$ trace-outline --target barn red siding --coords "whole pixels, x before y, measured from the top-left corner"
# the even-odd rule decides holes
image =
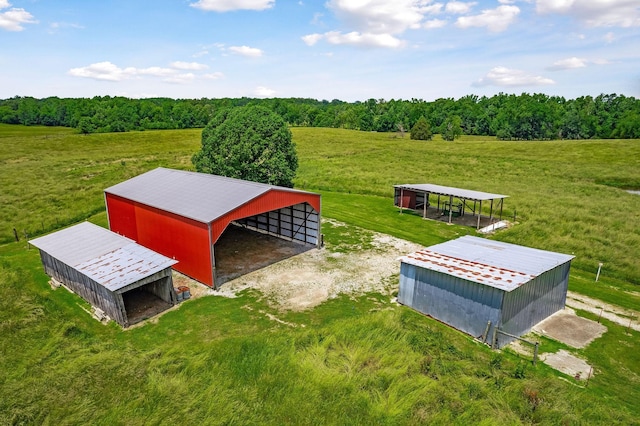
[[[229,223],[234,220],[251,216],[306,202],[310,204],[319,214],[320,212],[320,194],[310,194],[272,190],[252,200],[248,203],[232,211],[221,217],[212,223],[211,232],[211,240],[214,244],[223,233]]]
[[[105,198],[109,221],[109,227],[112,231],[125,236],[136,241],[138,240],[136,223],[135,206],[133,202],[115,195],[106,193]]]
[[[213,285],[212,268],[208,232],[208,225],[174,214],[128,200],[122,199],[113,204],[114,210],[109,203],[108,213],[111,230],[134,240],[140,244],[161,254],[179,261],[173,268],[178,271],[212,287]],[[126,215],[125,219],[118,217],[122,212]],[[134,218],[132,226],[131,222],[131,213]]]

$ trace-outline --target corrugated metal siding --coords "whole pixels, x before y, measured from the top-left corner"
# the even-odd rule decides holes
[[[211,255],[211,249],[209,244],[208,225],[186,218],[150,207],[138,204],[135,208],[138,238],[139,243],[156,251],[168,257],[180,261],[173,268],[207,285],[213,286]]]
[[[109,228],[113,231],[126,236],[134,241],[138,241],[137,232],[137,228],[135,210],[135,203],[121,197],[111,194],[105,194],[105,200],[107,212],[109,220]]]
[[[513,291],[506,294],[502,314],[502,331],[519,336],[528,333],[534,325],[556,312],[562,310],[565,306],[570,264],[568,262],[544,273],[525,285]],[[514,339],[504,335],[498,335],[498,346],[502,347]]]
[[[459,330],[476,337],[481,336],[484,332],[488,321],[492,322],[492,328],[500,319],[500,311],[504,292],[493,287],[483,286],[446,274],[429,270],[405,262],[401,263],[400,286],[398,297],[399,302],[448,324]]]

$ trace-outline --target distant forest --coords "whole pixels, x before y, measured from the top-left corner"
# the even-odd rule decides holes
[[[350,103],[338,100],[329,101],[300,98],[257,99],[253,98],[187,99],[154,98],[132,99],[122,97],[64,98],[52,97],[41,99],[29,97],[16,97],[0,100],[0,123],[31,125],[62,126],[76,128],[80,133],[113,132],[153,129],[179,129],[204,127],[213,116],[222,109],[252,105],[261,105],[279,113],[290,126],[328,127],[383,132],[408,132],[421,117],[425,117],[434,133],[439,133],[443,125],[455,118],[465,135],[496,136],[503,140],[519,140],[640,138],[640,100],[615,94],[579,97],[575,99],[539,94],[525,94],[517,95],[500,93],[491,97],[466,96],[456,100],[451,98],[426,101],[417,99],[397,100],[370,99],[366,101]]]

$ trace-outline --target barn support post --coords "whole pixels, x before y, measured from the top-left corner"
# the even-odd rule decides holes
[[[482,201],[481,199],[479,205],[478,214],[477,229],[480,229],[481,221],[481,213],[482,205]]]
[[[449,200],[449,214],[448,223],[451,224],[452,222],[452,215],[453,201],[453,197],[454,196],[450,195]]]
[[[503,209],[503,205],[504,199],[501,199],[500,202],[500,222],[502,219]]]
[[[400,201],[399,199],[400,214],[402,214],[403,210],[404,199],[403,198],[403,188],[401,188],[400,191]]]
[[[490,212],[489,223],[490,225],[493,221],[493,205],[494,201],[495,200],[491,199],[490,208]]]
[[[426,192],[424,193],[423,204],[423,219],[426,218],[427,214],[428,198],[428,193]]]

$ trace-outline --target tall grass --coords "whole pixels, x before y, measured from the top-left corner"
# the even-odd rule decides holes
[[[639,333],[628,339],[621,327],[593,348],[594,363],[599,370],[587,389],[558,379],[543,363],[536,367],[514,355],[495,353],[458,332],[403,307],[394,306],[378,294],[334,299],[309,312],[277,312],[260,301],[257,294],[246,293],[237,298],[210,297],[189,301],[151,323],[124,332],[115,326],[102,326],[76,305],[80,300],[63,289],[49,290],[34,253],[15,243],[0,249],[6,260],[0,266],[4,297],[0,299],[1,330],[0,361],[5,368],[0,370],[0,424],[306,424],[458,424],[603,423],[633,424],[637,419],[637,365],[627,363],[628,357],[618,352],[603,360],[600,351],[618,340],[633,342]],[[297,327],[270,321],[266,313],[278,316]]]

